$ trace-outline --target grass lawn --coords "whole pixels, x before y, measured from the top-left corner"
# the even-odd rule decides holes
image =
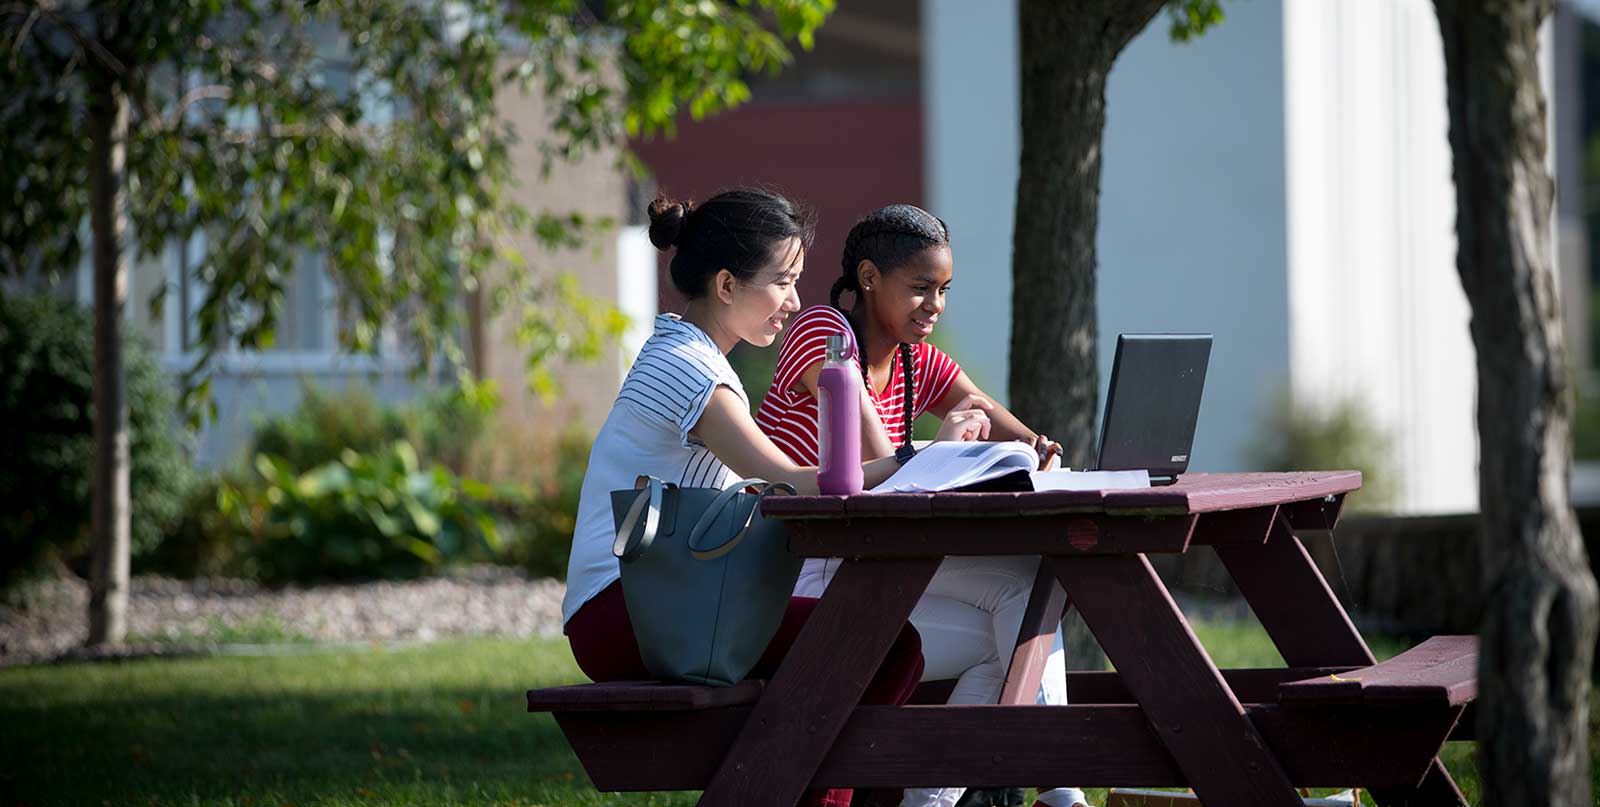
[[[525,689],[583,680],[562,640],[448,642],[399,649],[331,650],[289,645],[285,654],[0,669],[0,807],[60,805],[203,805],[265,807],[324,805],[692,805],[695,794],[596,794],[549,716],[524,712]],[[1253,625],[1198,623],[1197,632],[1220,666],[1265,666],[1282,663],[1267,638]],[[1451,744],[1445,761],[1477,804],[1470,744]],[[1392,641],[1374,648],[1383,656],[1404,648]]]

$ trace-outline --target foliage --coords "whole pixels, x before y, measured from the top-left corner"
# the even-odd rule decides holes
[[[485,385],[439,389],[397,406],[380,403],[368,389],[354,385],[333,392],[305,382],[296,410],[262,419],[257,425],[244,456],[252,458],[263,453],[280,459],[296,476],[327,464],[340,462],[348,451],[364,454],[380,453],[398,441],[414,446],[421,466],[440,464],[459,474],[482,434],[495,401]],[[223,514],[230,497],[254,500],[264,495],[264,479],[251,467],[240,467],[209,477],[196,486],[185,501],[180,520],[149,553],[135,560],[135,571],[185,578],[212,576],[253,576],[258,570],[252,531],[239,520]]]
[[[261,453],[255,461],[262,484],[222,490],[222,514],[238,518],[250,537],[243,564],[251,576],[268,583],[305,582],[328,579],[411,578],[464,559],[491,557],[498,545],[498,530],[484,502],[491,494],[485,486],[458,478],[443,466],[422,467],[412,446],[401,440],[370,454],[347,449],[340,459],[299,473],[282,458]]]
[[[749,399],[752,413],[758,410],[770,388],[775,375],[780,345],[774,345],[764,349],[741,341],[728,353],[728,361],[739,377]]]
[[[1347,506],[1354,511],[1383,511],[1394,503],[1398,490],[1397,470],[1392,461],[1392,438],[1376,424],[1360,399],[1347,398],[1325,406],[1308,406],[1283,393],[1273,405],[1262,435],[1249,450],[1253,464],[1263,471],[1360,470],[1363,475],[1362,490],[1349,498]]]
[[[590,357],[624,325],[620,314],[579,293],[572,280],[539,280],[506,245],[508,234],[528,233],[546,248],[572,247],[603,222],[569,212],[523,209],[511,196],[510,144],[519,136],[497,111],[508,82],[541,93],[550,110],[545,165],[621,144],[622,135],[669,131],[678,114],[706,115],[748,99],[747,72],[778,69],[789,60],[788,42],[808,47],[834,0],[671,3],[569,0],[343,0],[309,3],[299,0],[166,0],[136,4],[36,0],[0,6],[0,130],[0,274],[63,274],[77,267],[89,202],[87,108],[121,95],[130,101],[128,205],[142,255],[154,256],[172,242],[203,234],[207,252],[193,271],[205,297],[198,316],[201,352],[187,379],[196,400],[206,398],[208,361],[223,346],[263,347],[272,344],[285,285],[302,249],[321,250],[339,290],[343,345],[370,352],[391,314],[426,359],[437,346],[450,361],[461,359],[454,337],[463,292],[489,287],[492,311],[510,310],[522,318],[535,386],[550,391],[543,364],[552,359]]]
[[[561,437],[554,448],[554,454],[543,465],[524,493],[505,487],[500,488],[496,509],[500,512],[505,530],[499,562],[517,566],[535,576],[565,579],[577,517],[579,500],[593,436],[580,431],[571,431]]]
[[[1600,460],[1600,398],[1590,394],[1581,394],[1577,396],[1573,425],[1574,441],[1573,456],[1576,461],[1593,461]]]
[[[242,554],[247,547],[247,534],[235,520],[224,513],[225,491],[247,487],[250,483],[242,474],[205,476],[191,488],[182,505],[179,517],[154,546],[131,561],[133,574],[153,574],[184,579],[211,577],[245,576],[241,564]]]
[[[495,404],[491,390],[443,389],[403,404],[383,404],[360,386],[333,393],[307,385],[296,411],[261,421],[251,442],[256,468],[228,471],[198,485],[188,499],[182,518],[153,551],[138,559],[136,570],[180,577],[239,576],[273,582],[325,578],[373,578],[431,573],[456,560],[479,559],[520,567],[537,576],[564,577],[591,436],[578,430],[536,445],[496,432],[494,441],[483,439]],[[432,497],[453,497],[472,518],[456,523],[471,538],[465,550],[391,564],[389,555],[363,557],[356,567],[339,566],[326,572],[312,568],[319,560],[307,556],[315,545],[364,543],[376,529],[364,495],[324,496],[323,509],[308,517],[304,501],[271,493],[285,475],[301,480],[330,465],[371,467],[397,450],[412,451]],[[509,467],[487,477],[501,480],[496,485],[482,481],[490,451],[510,447]],[[306,538],[300,542],[268,539],[282,534],[296,517],[304,519]],[[399,540],[378,531],[377,543],[391,548]],[[384,513],[400,507],[398,499],[376,505]],[[398,522],[408,530],[414,525],[402,518]]]
[[[61,664],[0,670],[0,757],[13,763],[0,770],[0,787],[18,802],[42,807],[104,803],[178,804],[208,807],[243,805],[317,804],[326,807],[380,807],[425,804],[490,807],[629,805],[635,807],[694,804],[695,792],[603,794],[594,790],[552,718],[519,710],[515,702],[526,689],[583,682],[565,640],[559,637],[533,640],[469,640],[390,649],[137,661],[115,664]],[[1263,667],[1281,664],[1259,629],[1193,619],[1195,634],[1222,666]],[[1442,760],[1473,803],[1478,803],[1474,743],[1449,743]],[[1600,709],[1590,707],[1591,737],[1600,737]],[[1105,790],[1090,791],[1091,804],[1104,804]],[[1375,642],[1380,658],[1396,644]]]
[[[1189,42],[1201,36],[1206,30],[1222,23],[1224,17],[1220,0],[1171,0],[1167,8],[1170,23],[1169,36],[1173,42]]]
[[[51,551],[69,561],[87,552],[91,513],[90,494],[93,471],[92,393],[93,327],[86,310],[50,296],[8,292],[0,294],[0,417],[5,423],[0,436],[0,526],[0,589]],[[178,435],[168,383],[148,350],[135,340],[128,351],[126,392],[129,404],[130,486],[133,492],[131,520],[133,554],[149,552],[178,517],[192,481],[190,458]]]
[[[300,400],[294,412],[264,418],[255,429],[249,456],[262,453],[282,458],[292,470],[303,471],[340,459],[345,451],[372,452],[400,440],[414,445],[423,464],[440,463],[459,473],[485,429],[496,402],[492,394],[473,387],[449,386],[423,395],[413,402],[399,405],[381,405],[367,388],[354,385],[338,391],[324,390],[308,382],[302,384]]]

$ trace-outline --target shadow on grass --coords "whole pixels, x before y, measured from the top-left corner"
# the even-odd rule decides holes
[[[527,684],[507,684],[505,670],[481,670],[482,683],[438,685],[452,674],[448,661],[428,664],[423,674],[357,675],[355,684],[338,678],[346,660],[330,654],[278,682],[269,677],[285,667],[253,660],[221,659],[90,666],[55,671],[56,675],[0,675],[0,805],[196,804],[213,805],[410,804],[692,804],[691,794],[632,797],[595,794],[551,717],[525,713],[524,689],[576,679],[567,669],[527,675]],[[462,667],[482,666],[485,662],[463,657]],[[389,655],[396,665],[408,662],[406,654]],[[167,678],[177,664],[182,674]],[[44,691],[31,684],[55,684]]]
[[[219,657],[0,669],[0,807],[59,805],[214,805],[222,807],[350,805],[690,805],[698,794],[599,794],[592,787],[550,716],[525,712],[526,689],[582,681],[563,639],[530,641],[480,640],[394,650],[319,652],[272,657]],[[1201,625],[1202,641],[1231,666],[1271,666],[1275,650],[1232,626]],[[1475,804],[1477,784],[1470,743],[1446,746],[1446,763]]]

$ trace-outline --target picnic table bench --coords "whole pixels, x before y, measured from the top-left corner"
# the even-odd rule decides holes
[[[1298,805],[1297,787],[1367,787],[1382,804],[1466,805],[1437,756],[1445,741],[1471,739],[1476,660],[1475,636],[1436,637],[1378,664],[1294,532],[1333,528],[1346,495],[1361,485],[1356,471],[1288,474],[1189,474],[1172,486],[1137,490],[775,497],[764,502],[764,514],[789,521],[790,549],[801,556],[847,559],[772,679],[719,688],[648,682],[590,684],[529,691],[528,711],[552,713],[597,789],[609,791],[704,789],[701,805],[794,805],[807,787],[1007,786],[1053,783],[1093,786],[1191,787],[1207,804]],[[997,554],[1037,555],[1044,558],[999,705],[861,706],[858,700],[944,556]],[[1144,554],[1187,551],[1200,545],[1216,551],[1287,664],[1285,668],[1218,670]],[[1117,671],[1067,673],[1070,706],[1032,705],[1056,627],[1066,607],[1077,607]]]

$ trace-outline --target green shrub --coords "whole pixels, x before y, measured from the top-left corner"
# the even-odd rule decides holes
[[[1356,399],[1348,398],[1324,407],[1297,406],[1287,394],[1280,394],[1273,405],[1264,430],[1249,450],[1253,463],[1262,470],[1279,471],[1356,470],[1363,473],[1363,489],[1349,497],[1347,505],[1353,511],[1383,511],[1393,504],[1398,489],[1397,472],[1392,461],[1392,439],[1376,425],[1366,408]]]
[[[412,444],[424,464],[441,463],[458,472],[485,430],[493,405],[489,397],[457,385],[422,396],[415,401],[400,405],[383,405],[365,388],[355,386],[339,391],[327,391],[304,382],[300,403],[292,413],[265,418],[256,426],[248,456],[266,454],[282,458],[292,468],[303,471],[338,460],[346,449],[368,454],[400,440]]]
[[[1573,451],[1574,459],[1589,461],[1600,460],[1600,397],[1580,394],[1577,398],[1573,424],[1574,446]]]
[[[553,443],[498,432],[492,445],[483,445],[494,397],[487,386],[450,388],[401,405],[384,405],[360,388],[331,393],[306,385],[301,405],[292,413],[262,420],[252,440],[254,469],[217,476],[196,487],[188,499],[183,518],[138,568],[178,577],[241,576],[272,583],[415,577],[458,561],[485,560],[522,567],[533,575],[564,577],[591,438],[575,431]],[[490,486],[458,475],[465,467],[511,483]],[[485,463],[488,448],[503,449],[505,467],[496,472]],[[412,501],[425,513],[419,522]],[[539,469],[528,479],[527,466]]]
[[[194,484],[184,501],[181,515],[152,550],[134,559],[134,573],[154,574],[183,579],[242,575],[239,562],[248,535],[236,521],[225,515],[221,509],[227,488],[244,488],[248,483],[241,478],[213,475]]]
[[[520,493],[502,490],[496,507],[506,528],[499,561],[505,564],[519,566],[533,576],[564,579],[577,517],[579,499],[593,437],[580,431],[572,431],[562,436],[550,457],[529,489]]]
[[[247,575],[268,583],[303,582],[332,579],[412,578],[463,560],[492,558],[498,546],[498,530],[484,502],[493,494],[485,485],[458,478],[442,465],[422,468],[411,444],[399,440],[372,453],[347,450],[336,460],[301,473],[282,458],[261,453],[255,461],[260,484],[223,488],[222,511],[234,518],[249,537],[239,563]]]
[[[0,590],[29,571],[50,553],[69,561],[80,560],[88,552],[94,451],[92,430],[93,328],[90,313],[76,304],[45,295],[7,293],[0,295],[0,416],[5,424],[0,435],[0,545]],[[129,336],[124,351],[129,420],[132,549],[136,557],[154,550],[166,529],[178,519],[193,478],[189,454],[179,438],[173,393],[144,342]]]

